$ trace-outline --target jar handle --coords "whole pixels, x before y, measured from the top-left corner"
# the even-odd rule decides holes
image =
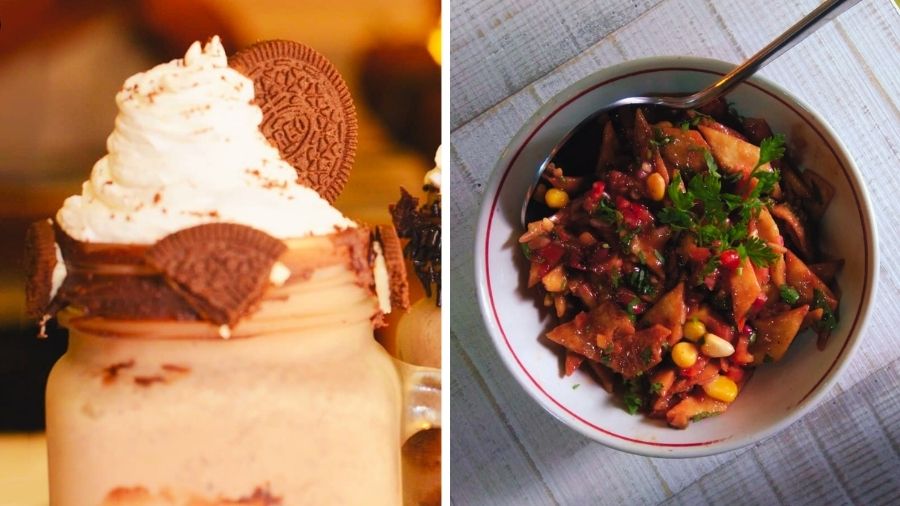
[[[441,373],[439,369],[413,365],[394,358],[393,361],[401,380],[403,408],[401,423],[401,444],[405,443],[409,438],[420,431],[435,428],[441,428]]]

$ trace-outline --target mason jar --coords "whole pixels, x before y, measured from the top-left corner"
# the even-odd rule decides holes
[[[335,504],[396,505],[401,503],[400,447],[415,431],[439,425],[440,377],[438,370],[412,366],[393,360],[372,337],[379,304],[371,288],[369,266],[353,262],[346,242],[328,236],[293,240],[279,262],[291,275],[270,286],[256,309],[230,329],[202,321],[117,319],[86,312],[74,304],[59,313],[59,322],[69,330],[69,349],[51,370],[46,400],[51,505],[174,504]],[[99,270],[114,276],[116,270]]]

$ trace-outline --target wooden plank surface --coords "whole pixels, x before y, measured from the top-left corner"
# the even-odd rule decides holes
[[[451,0],[450,5],[451,92],[451,128],[455,128],[542,76],[616,29],[637,17],[660,0],[611,1],[579,0],[541,1]]]
[[[837,131],[863,173],[876,214],[880,257],[878,301],[859,351],[824,403],[789,429],[750,448],[711,457],[677,461],[634,456],[603,447],[570,431],[535,404],[506,370],[487,336],[475,298],[473,250],[475,222],[485,185],[503,149],[528,117],[562,88],[604,66],[650,55],[685,54],[740,62],[814,7],[819,1],[776,2],[771,0],[665,0],[651,6],[618,0],[604,3],[603,9],[631,10],[624,24],[560,57],[552,43],[497,45],[497,40],[544,40],[566,29],[565,19],[542,16],[537,34],[534,20],[516,18],[514,25],[470,19],[480,12],[515,12],[518,17],[556,10],[553,0],[535,0],[528,11],[515,10],[518,2],[459,0],[452,6],[452,87],[478,82],[479,87],[451,92],[451,272],[451,359],[452,381],[451,497],[454,504],[696,504],[727,501],[742,503],[887,504],[900,499],[897,475],[900,392],[897,388],[900,363],[900,263],[891,260],[900,243],[892,223],[900,211],[900,111],[900,15],[889,0],[865,0],[761,72],[814,108]],[[504,67],[496,62],[526,62],[517,69]],[[547,74],[535,70],[548,62],[554,62]]]

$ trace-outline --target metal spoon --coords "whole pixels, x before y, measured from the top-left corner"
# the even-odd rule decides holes
[[[591,114],[565,135],[560,142],[556,144],[542,163],[532,184],[527,193],[521,216],[523,227],[527,225],[532,214],[529,209],[534,201],[532,195],[546,168],[560,150],[572,137],[575,133],[591,122],[599,115],[609,110],[628,105],[651,105],[679,109],[689,109],[699,107],[722,96],[744,80],[816,31],[849,8],[856,4],[861,0],[827,0],[806,16],[788,29],[754,55],[710,86],[696,93],[685,96],[639,96],[622,98]]]

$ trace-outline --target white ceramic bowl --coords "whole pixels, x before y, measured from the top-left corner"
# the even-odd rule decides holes
[[[859,172],[835,132],[816,114],[779,86],[757,77],[738,87],[727,96],[744,116],[766,118],[774,131],[784,133],[801,166],[815,169],[835,186],[836,194],[823,219],[823,250],[847,261],[837,280],[841,291],[839,323],[823,351],[819,351],[811,332],[798,336],[782,362],[760,366],[732,406],[723,415],[692,424],[685,430],[676,430],[640,415],[631,416],[583,370],[568,378],[561,378],[559,351],[541,336],[554,322],[540,314],[532,292],[525,290],[527,266],[516,241],[522,230],[519,220],[524,196],[548,150],[584,118],[618,98],[644,93],[685,92],[701,89],[731,69],[731,63],[688,57],[664,57],[638,60],[604,69],[570,86],[543,106],[522,128],[503,153],[488,186],[478,222],[475,261],[482,315],[496,347],[509,370],[536,402],[569,427],[605,445],[628,452],[658,457],[693,457],[728,451],[759,441],[783,429],[812,409],[836,380],[858,346],[876,284],[876,243],[874,219]]]

